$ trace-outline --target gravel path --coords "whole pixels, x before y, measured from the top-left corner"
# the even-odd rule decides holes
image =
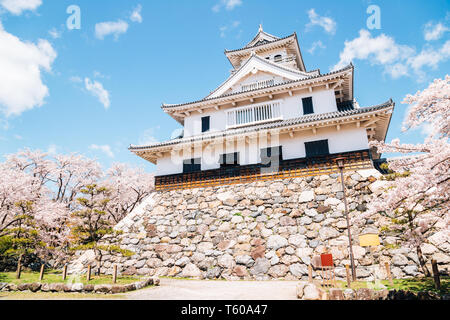
[[[182,280],[161,278],[160,286],[136,291],[126,294],[126,299],[141,300],[296,300],[296,286],[299,281],[218,281],[196,280]]]

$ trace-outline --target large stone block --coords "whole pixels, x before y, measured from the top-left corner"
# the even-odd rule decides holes
[[[315,196],[314,191],[312,190],[308,191],[305,191],[301,192],[299,196],[299,200],[297,200],[301,203],[304,203],[309,202],[314,200]]]
[[[200,278],[202,277],[202,273],[200,269],[195,265],[191,263],[188,263],[184,268],[181,274],[182,277],[189,277],[196,278]]]
[[[271,265],[269,260],[265,258],[260,258],[256,259],[255,263],[249,272],[253,275],[261,275],[267,273]]]

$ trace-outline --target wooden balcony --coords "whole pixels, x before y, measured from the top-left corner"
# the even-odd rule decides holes
[[[344,170],[356,170],[373,168],[369,150],[356,151],[311,158],[305,158],[289,160],[282,160],[277,169],[266,168],[262,164],[239,166],[190,173],[161,176],[155,177],[155,189],[159,191],[207,187],[225,185],[247,183],[258,181],[272,180],[293,178],[335,173],[339,171],[335,160],[338,158],[345,158],[345,166]]]
[[[255,104],[253,105],[238,108],[227,112],[227,128],[233,128],[261,123],[269,121],[282,120],[281,107],[281,101],[274,101],[272,102]]]
[[[276,83],[275,82],[273,79],[268,79],[270,80],[266,80],[250,83],[251,84],[246,84],[241,86],[241,92],[255,90],[267,87],[272,86]]]

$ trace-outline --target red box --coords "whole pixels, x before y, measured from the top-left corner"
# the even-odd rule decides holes
[[[324,267],[330,267],[334,266],[332,254],[322,254],[321,257],[321,265]]]

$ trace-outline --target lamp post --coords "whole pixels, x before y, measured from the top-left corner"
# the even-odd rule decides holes
[[[352,281],[356,281],[356,275],[352,245],[352,238],[350,228],[350,222],[348,212],[348,207],[345,188],[343,171],[344,167],[344,158],[337,158],[336,161],[338,167],[339,167],[341,178],[342,189],[345,208],[345,213],[346,217],[348,234],[349,244],[349,250],[351,263],[352,275]]]

